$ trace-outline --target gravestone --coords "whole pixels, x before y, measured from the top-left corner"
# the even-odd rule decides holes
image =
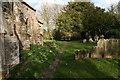
[[[103,57],[104,59],[105,49],[105,42],[104,35],[101,35],[101,37],[97,43],[97,45],[96,50],[98,51],[96,51],[98,56],[100,56],[100,54],[102,58]]]
[[[89,38],[89,42],[93,42],[93,39],[91,38]]]
[[[93,40],[91,36],[89,36],[89,42],[93,42]]]
[[[93,50],[93,51],[92,57],[101,58],[99,57],[104,58],[119,58],[120,60],[120,39],[104,39],[104,37],[105,36],[101,35],[101,39],[99,39],[98,43],[97,41],[97,45]]]
[[[83,39],[83,43],[86,43],[87,41],[87,39]]]
[[[75,53],[75,60],[78,60],[80,58],[80,54],[78,49]]]
[[[76,50],[75,53],[75,60],[79,60],[79,59],[83,58],[83,59],[91,57],[90,56],[90,52],[87,50]]]
[[[94,40],[97,42],[99,39],[98,35],[95,35]]]

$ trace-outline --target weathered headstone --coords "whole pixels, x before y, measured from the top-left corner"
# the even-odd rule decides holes
[[[105,50],[105,42],[104,35],[101,35],[101,39],[99,39],[99,41],[97,43],[97,48],[98,52],[97,50],[98,54],[102,55],[100,56],[104,58]]]
[[[86,43],[88,41],[85,39],[83,39],[83,43]]]
[[[99,57],[106,58],[120,58],[120,48],[119,50],[120,46],[119,42],[120,44],[120,39],[104,39],[104,36],[102,35],[100,40],[97,42],[97,46],[93,49],[93,52],[92,57],[96,57],[101,58]]]
[[[90,52],[87,50],[76,50],[75,53],[75,60],[77,60],[81,58],[85,58],[83,59],[88,58],[89,58],[90,53],[89,55]]]
[[[89,42],[93,42],[93,39],[91,38],[89,38]]]
[[[75,60],[78,60],[80,57],[79,51],[78,49],[75,53]]]
[[[98,35],[95,35],[94,40],[97,42],[99,39]]]

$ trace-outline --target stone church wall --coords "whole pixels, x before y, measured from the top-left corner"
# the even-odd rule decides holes
[[[9,71],[17,64],[19,64],[19,51],[20,49],[29,50],[30,48],[30,44],[34,44],[43,45],[43,31],[42,24],[41,22],[37,20],[36,14],[36,10],[34,9],[26,3],[24,2],[10,2],[9,1],[7,2],[0,2],[0,34],[0,79],[4,78],[8,76],[9,76]]]

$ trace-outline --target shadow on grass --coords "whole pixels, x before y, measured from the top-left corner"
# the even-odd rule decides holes
[[[80,68],[85,71],[86,71],[86,73],[90,75],[94,78],[112,78],[113,80],[114,77],[107,74],[103,72],[98,69],[97,69],[96,65],[95,65],[89,60],[83,60],[83,64],[82,62],[81,65],[84,64],[85,66]],[[81,75],[82,77],[82,73],[81,71]]]
[[[114,78],[118,77],[116,76],[117,74],[117,70],[114,71],[114,70],[116,67],[113,66],[113,64],[114,60],[112,63],[112,60],[108,66],[107,63],[104,63],[104,59],[99,62],[97,61],[99,60],[93,59],[86,59],[74,60],[74,49],[91,49],[92,46],[96,46],[96,43],[81,43],[74,41],[73,43],[73,41],[67,44],[69,45],[67,46],[65,51],[62,56],[62,58],[56,69],[56,72],[54,74],[54,78],[57,79],[62,78],[62,79],[66,78],[71,79],[86,80],[86,79],[89,80],[117,80]],[[116,62],[115,65],[116,66],[117,66]],[[115,68],[113,69],[111,68]]]
[[[90,59],[83,59],[76,61],[72,59],[74,58],[68,58],[73,56],[72,55],[70,56],[64,57],[64,59],[67,58],[65,61],[61,61],[59,66],[58,67],[56,73],[55,71],[55,76],[56,80],[58,78],[68,78],[73,79],[71,78],[79,79],[80,77],[80,80],[87,80],[85,79],[91,80],[89,79],[96,80],[116,80],[114,77],[106,73],[101,71],[97,68],[95,64],[92,63]],[[66,64],[67,62],[67,66]]]
[[[43,72],[49,65],[52,61],[52,60],[56,53],[57,52],[56,49],[49,47],[43,47],[35,45],[33,45],[32,44],[31,49],[32,50],[28,51],[21,50],[21,60],[20,64],[16,65],[13,69],[13,70],[10,71],[11,75],[12,76],[8,79],[17,79],[15,80],[20,79],[26,79],[24,80],[29,79],[27,80],[31,79],[30,80],[32,79],[33,80],[38,78],[41,72]]]

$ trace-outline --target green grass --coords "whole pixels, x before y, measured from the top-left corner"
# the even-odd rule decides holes
[[[44,42],[43,40],[44,44],[49,44],[53,42],[57,42],[54,40],[44,40]]]
[[[53,42],[57,44],[57,47],[51,47],[53,46],[45,47],[44,47],[36,45],[31,45],[31,50],[27,51],[23,50],[20,51],[21,57],[21,62],[17,66],[16,65],[12,71],[11,70],[12,76],[9,78],[19,78],[30,79],[35,79],[39,78],[40,74],[44,72],[48,67],[51,63],[53,59],[53,58],[61,47],[66,43],[67,45],[64,52],[61,54],[63,54],[61,59],[58,65],[54,74],[54,78],[117,78],[118,76],[118,68],[120,69],[118,62],[120,60],[116,59],[103,59],[99,58],[93,59],[86,59],[74,60],[74,54],[76,49],[85,49],[89,50],[94,46],[96,46],[96,44],[95,42],[91,43],[82,43],[79,41],[57,41],[45,40],[44,43],[47,44],[53,43]]]
[[[67,41],[62,41],[50,40],[44,40],[44,44],[47,45],[47,44],[56,43],[57,44],[57,48],[60,49],[62,46],[63,48],[63,46],[66,42]]]
[[[72,41],[68,42],[65,42],[68,44],[66,48],[58,65],[56,69],[56,72],[54,74],[54,78],[118,78],[118,67],[119,69],[118,62],[120,60],[116,59],[102,59],[98,58],[94,59],[86,59],[74,60],[74,54],[76,49],[85,49],[90,50],[93,46],[97,45],[93,42],[94,43],[81,43],[78,41]]]
[[[31,50],[27,51],[23,50],[20,51],[21,57],[20,64],[19,64],[16,66],[14,68],[11,72],[12,76],[9,78],[21,78],[28,79],[30,78],[35,79],[39,78],[40,74],[46,70],[51,63],[53,59],[53,58],[56,54],[58,51],[60,47],[58,46],[59,47],[54,47],[48,46],[50,47],[44,47],[37,45],[31,45]],[[48,42],[43,42],[46,44],[48,44]]]

